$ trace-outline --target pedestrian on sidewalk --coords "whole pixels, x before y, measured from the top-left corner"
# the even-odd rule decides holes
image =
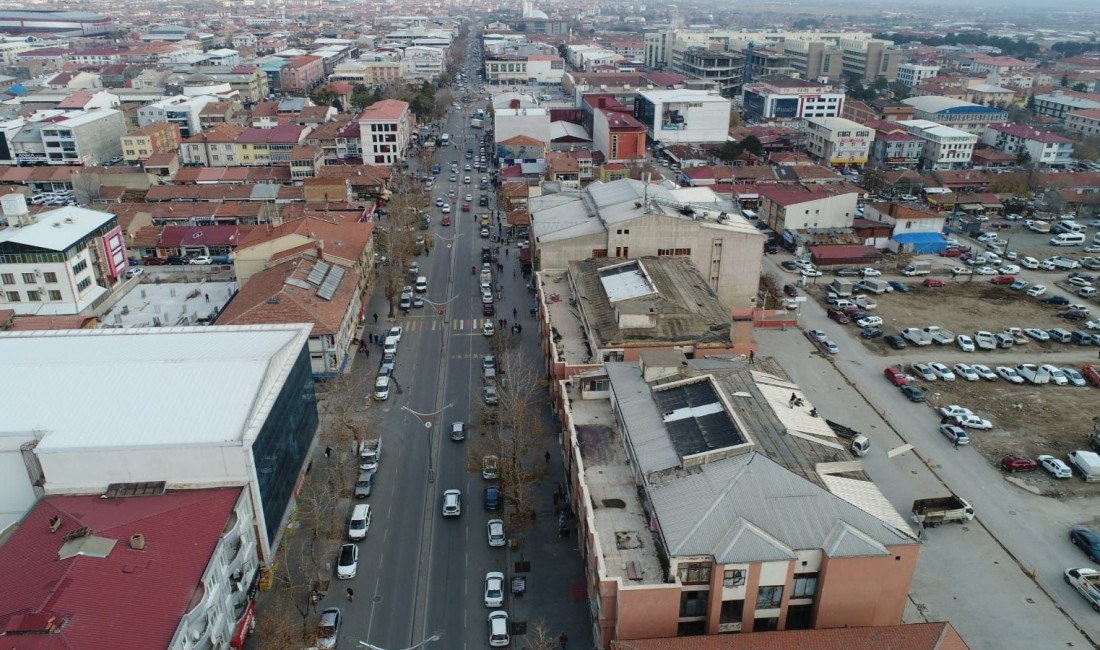
[[[378,321],[378,314],[374,312],[373,317],[374,323],[377,323]]]
[[[515,308],[513,308],[513,317],[516,318],[517,316],[517,309]]]
[[[349,586],[346,590],[346,595],[348,600],[350,601],[354,601],[354,590],[350,587]]]
[[[331,447],[327,446],[326,447],[324,453],[327,459],[331,457]]]
[[[755,361],[754,362],[755,356],[754,351],[750,350],[749,359],[749,361],[750,365],[754,365]]]

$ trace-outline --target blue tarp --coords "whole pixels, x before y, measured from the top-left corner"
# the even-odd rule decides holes
[[[896,235],[892,238],[899,243],[904,249],[920,254],[938,253],[945,249],[947,245],[943,236],[939,233],[905,233]]]

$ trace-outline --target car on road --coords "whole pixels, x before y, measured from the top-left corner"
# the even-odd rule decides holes
[[[812,267],[804,267],[800,270],[803,277],[821,277],[822,273],[816,269]]]
[[[488,405],[493,406],[497,404],[499,400],[498,397],[498,392],[495,386],[485,386],[483,390],[483,401]]]
[[[484,583],[484,602],[485,606],[491,608],[503,606],[504,596],[504,574],[501,572],[492,571],[486,573]]]
[[[990,421],[973,414],[963,415],[955,417],[956,423],[963,428],[985,430],[993,429]]]
[[[487,523],[487,539],[489,547],[500,547],[504,546],[506,542],[506,538],[503,520],[499,519],[490,519]]]
[[[1047,292],[1047,286],[1040,284],[1036,284],[1027,290],[1026,294],[1031,297],[1037,297],[1042,295]]]
[[[131,266],[126,270],[125,277],[128,279],[140,276],[144,273],[144,269],[140,267],[136,266]]]
[[[211,256],[201,255],[188,258],[188,264],[195,265],[209,265],[213,263],[213,259]]]
[[[782,268],[788,271],[798,271],[801,267],[793,261],[789,260],[785,260],[779,264]]]
[[[391,379],[390,375],[381,375],[376,378],[374,397],[376,400],[383,401],[389,398]]]
[[[889,367],[884,370],[884,375],[890,382],[896,386],[903,386],[909,383],[909,377],[898,368],[896,367]]]
[[[155,266],[166,265],[169,263],[166,259],[153,256],[149,256],[141,259],[141,264],[145,266]]]
[[[1035,458],[1041,467],[1050,473],[1053,478],[1060,479],[1067,479],[1072,477],[1072,471],[1068,465],[1063,461],[1050,455],[1040,455]]]
[[[1014,368],[1003,366],[996,366],[996,372],[998,376],[1007,381],[1014,384],[1022,384],[1025,382],[1024,378],[1020,376]]]
[[[849,267],[844,267],[834,271],[834,275],[838,277],[856,277],[860,275],[859,270]]]
[[[1090,530],[1083,528],[1073,528],[1070,532],[1069,536],[1072,543],[1083,551],[1089,559],[1095,562],[1100,562],[1100,536]]]
[[[975,372],[984,380],[989,381],[997,381],[997,376],[989,367],[982,364],[971,364],[970,367]]]
[[[392,326],[384,338],[394,338],[398,342],[400,342],[402,336],[403,330],[403,326]]]
[[[444,215],[441,220],[441,226],[442,226],[446,227],[451,226],[451,220],[449,216],[448,215]]]
[[[914,375],[926,381],[934,381],[937,379],[937,375],[933,371],[927,364],[921,363],[914,363],[911,367]]]
[[[859,273],[864,277],[877,277],[881,276],[881,272],[876,269],[868,267],[860,269]]]
[[[482,367],[487,370],[496,368],[496,364],[495,355],[491,354],[486,354],[482,359]]]
[[[863,328],[876,327],[881,326],[883,322],[882,318],[877,316],[867,316],[857,320],[856,323],[859,327]]]
[[[488,485],[484,491],[484,509],[492,511],[500,510],[501,505],[501,496],[500,487],[496,485]]]
[[[472,194],[468,193],[465,196],[464,200],[467,202],[471,202],[473,199],[473,198]]]
[[[883,330],[879,328],[873,327],[867,327],[862,330],[860,334],[861,338],[870,339],[878,337],[883,335]]]
[[[1038,467],[1038,463],[1034,460],[1026,456],[1014,455],[1010,454],[1002,458],[999,463],[1001,468],[1007,472],[1033,471]]]
[[[942,424],[939,428],[940,433],[949,439],[953,444],[960,445],[967,445],[970,441],[966,432],[961,428],[955,425],[949,424]]]
[[[961,377],[967,381],[979,381],[980,377],[968,364],[962,363],[955,363],[953,369],[957,376]]]
[[[1039,341],[1046,341],[1050,340],[1050,336],[1048,332],[1042,329],[1036,328],[1027,328],[1023,330],[1024,334],[1033,339]]]
[[[490,320],[486,320],[483,325],[482,332],[484,336],[489,337],[495,335],[495,328],[493,322]]]
[[[458,442],[465,440],[466,436],[466,426],[464,421],[456,421],[452,423],[451,436],[451,440]]]
[[[190,263],[188,259],[184,257],[176,256],[169,256],[164,259],[168,265],[187,265]]]
[[[909,289],[907,285],[899,281],[889,281],[888,285],[893,288],[896,292],[901,293],[908,293]]]
[[[939,362],[930,362],[929,367],[934,374],[941,380],[947,382],[951,382],[955,381],[956,377],[952,371],[946,365]]]
[[[925,401],[925,396],[923,392],[919,387],[912,385],[905,385],[900,387],[900,392],[909,399],[909,401],[916,403],[921,403]]]
[[[797,289],[794,285],[790,284],[786,284],[783,288],[784,294],[789,297],[797,297],[799,294]]]
[[[331,650],[336,647],[341,621],[341,610],[336,607],[328,607],[321,613],[320,620],[316,629],[316,646],[322,650]]]
[[[502,610],[490,612],[488,617],[489,637],[489,643],[490,647],[507,647],[510,643],[508,613]]]
[[[381,358],[379,374],[388,376],[391,375],[395,365],[396,357],[395,353],[385,353]]]
[[[839,353],[839,348],[832,340],[826,340],[822,342],[821,341],[821,345],[828,354],[835,355]]]
[[[892,348],[896,350],[904,349],[908,347],[908,345],[904,339],[898,335],[894,334],[883,337],[884,342]]]
[[[997,275],[998,273],[997,269],[989,266],[983,266],[974,270],[974,273],[978,275]]]
[[[820,342],[827,340],[827,334],[821,330],[813,329],[809,331],[810,337],[814,340]]]
[[[450,489],[443,492],[442,509],[442,517],[457,517],[461,515],[461,491],[456,489]]]
[[[926,278],[922,283],[923,286],[928,287],[942,287],[946,286],[946,281],[934,278]]]
[[[447,214],[451,213],[451,208],[449,204],[444,204],[441,209],[442,214],[446,215]]]
[[[974,342],[972,338],[966,335],[960,335],[956,337],[956,344],[959,349],[964,352],[975,352],[975,347]]]
[[[351,579],[355,577],[357,573],[358,547],[354,544],[349,543],[341,546],[338,558],[336,573],[338,579]]]

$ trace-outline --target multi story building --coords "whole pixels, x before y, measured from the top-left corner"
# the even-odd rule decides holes
[[[122,155],[127,162],[136,162],[146,159],[155,154],[164,153],[175,153],[180,147],[181,139],[178,125],[165,122],[153,122],[121,137]]]
[[[903,99],[904,103],[914,108],[914,120],[925,120],[934,122],[980,136],[990,124],[1007,122],[1007,114],[1004,110],[980,105],[961,100],[938,96],[922,96]]]
[[[404,77],[412,79],[418,79],[437,80],[443,73],[445,58],[445,49],[436,47],[415,46],[404,49],[402,61]]]
[[[406,156],[410,139],[412,118],[408,103],[403,101],[388,99],[369,105],[358,117],[363,160],[365,164],[389,166],[399,162]]]
[[[812,117],[840,117],[846,99],[844,93],[836,90],[832,86],[785,76],[769,76],[761,78],[756,82],[745,86],[743,92],[743,103],[745,111],[758,119],[771,120],[800,120]]]
[[[1073,163],[1074,141],[1047,131],[1040,131],[1023,125],[1011,124],[993,124],[987,129],[981,138],[982,142],[999,150],[1019,156],[1026,152],[1028,159],[1037,164],[1049,167],[1064,167]]]
[[[726,142],[730,119],[731,100],[717,94],[692,90],[648,90],[639,92],[634,104],[634,117],[644,125],[652,141],[672,144],[681,143]]]
[[[1083,109],[1071,111],[1066,114],[1065,123],[1065,127],[1067,131],[1078,133],[1086,137],[1096,137],[1100,136],[1100,108],[1095,108],[1091,109]]]
[[[497,147],[498,158],[504,156],[505,152],[500,149],[502,144],[509,141],[518,136],[525,136],[541,143],[551,143],[551,128],[550,111],[543,108],[518,108],[514,109],[494,109],[493,114],[493,134]]]
[[[243,131],[243,128],[232,124],[220,124],[202,133],[183,140],[180,149],[180,160],[182,164],[200,165],[206,167],[232,167],[241,165],[236,143],[237,139]]]
[[[874,167],[911,167],[920,164],[923,147],[923,140],[910,134],[906,128],[892,123],[879,123],[875,128],[874,140],[869,153],[869,163]]]
[[[804,122],[805,141],[807,150],[820,164],[828,166],[851,167],[861,166],[867,162],[871,144],[874,138],[872,129],[847,119],[835,117],[809,118]]]
[[[858,194],[854,192],[838,193],[821,189],[791,189],[787,187],[775,186],[761,188],[759,192],[761,199],[759,210],[759,219],[780,234],[787,232],[851,228],[858,204]]]
[[[238,159],[241,165],[290,164],[292,151],[303,143],[311,128],[307,126],[297,125],[283,125],[268,129],[249,128],[242,131],[235,141]]]
[[[978,136],[970,132],[943,125],[927,120],[905,120],[897,123],[907,129],[910,135],[920,138],[922,142],[921,167],[930,170],[947,170],[966,169],[971,163],[971,158]]]
[[[558,56],[541,54],[535,55],[526,55],[511,54],[487,56],[484,63],[485,77],[488,83],[496,85],[523,85],[529,83],[560,85],[564,74],[564,60]]]
[[[897,77],[897,69],[902,57],[901,51],[894,47],[893,42],[879,39],[844,38],[838,43],[842,53],[843,75],[867,82],[880,78],[893,82]]]
[[[101,109],[93,111],[65,113],[62,119],[39,124],[41,141],[46,161],[52,165],[97,165],[102,164],[121,153],[120,138],[126,131],[125,119],[122,113],[113,109]]]
[[[857,100],[847,99],[844,103],[841,117],[863,124],[873,121],[884,121],[895,122],[899,120],[912,119],[914,111],[913,107],[896,101],[879,99],[867,102]]]
[[[128,259],[123,235],[114,214],[69,206],[32,215],[28,214],[24,195],[12,193],[3,197],[1,202],[8,227],[0,231],[0,305],[19,314],[34,315],[86,314],[104,301],[127,269]]]
[[[1035,115],[1050,117],[1060,121],[1065,121],[1069,112],[1083,110],[1100,109],[1100,98],[1092,95],[1059,89],[1045,94],[1033,95],[1033,102]]]
[[[375,87],[400,80],[403,76],[404,64],[392,54],[371,53],[359,59],[338,64],[329,78],[330,81],[341,81]]]
[[[835,43],[811,39],[788,39],[775,47],[786,57],[793,74],[802,79],[809,81],[821,79],[840,79],[843,73],[843,53]]]
[[[280,86],[284,92],[309,92],[323,81],[325,76],[324,61],[322,57],[309,55],[301,55],[289,58],[286,65],[279,69]]]
[[[216,97],[210,96],[200,96],[188,97],[181,94],[148,104],[138,109],[138,119],[141,127],[156,122],[166,122],[174,124],[179,127],[181,138],[187,138],[202,132],[201,111],[207,104],[218,101]]]
[[[673,49],[670,68],[674,72],[689,78],[709,82],[726,97],[735,97],[740,93],[745,65],[745,57],[742,53],[711,47],[693,46],[682,49]]]
[[[897,73],[897,80],[907,86],[911,87],[922,84],[927,79],[938,75],[940,71],[941,67],[936,65],[929,65],[914,63],[903,63],[898,66]]]

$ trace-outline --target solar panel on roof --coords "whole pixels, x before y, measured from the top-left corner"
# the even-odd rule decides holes
[[[307,282],[314,285],[320,285],[328,272],[330,268],[329,264],[322,261],[317,261],[307,278]]]
[[[312,288],[308,282],[301,280],[297,278],[287,278],[284,283],[307,290],[309,290]]]
[[[344,275],[344,268],[339,266],[333,266],[317,293],[318,297],[327,300],[331,300]]]
[[[729,447],[744,443],[746,438],[737,430],[736,424],[722,406],[715,388],[708,381],[699,381],[667,389],[654,391],[653,396],[659,410],[663,414],[664,424],[677,453],[682,457]]]

